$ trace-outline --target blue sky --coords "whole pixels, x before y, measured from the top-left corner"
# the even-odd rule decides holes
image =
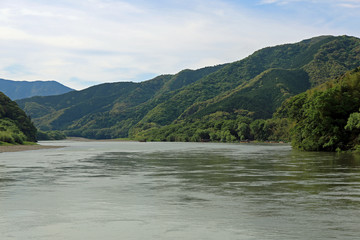
[[[15,80],[55,80],[73,88],[79,89],[105,82],[130,81],[141,81],[149,79],[160,74],[175,73],[186,68],[195,69],[206,66],[235,61],[244,58],[260,48],[286,43],[296,42],[319,35],[347,35],[360,37],[360,0],[176,0],[160,0],[156,1],[142,0],[62,0],[50,1],[46,0],[0,0],[0,78]]]

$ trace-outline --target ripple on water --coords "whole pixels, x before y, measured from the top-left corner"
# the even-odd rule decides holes
[[[105,239],[189,239],[302,239],[356,239],[360,234],[358,226],[360,219],[360,161],[350,155],[321,153],[304,153],[292,151],[289,146],[177,143],[105,143],[88,142],[62,149],[6,155],[12,160],[2,161],[0,167],[0,231],[17,239],[31,238],[36,239],[44,239],[50,231],[52,239],[97,239],[101,237]]]

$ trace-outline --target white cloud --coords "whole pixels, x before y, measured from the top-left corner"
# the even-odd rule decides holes
[[[283,5],[296,2],[301,2],[302,0],[261,0],[260,3],[261,4],[276,4]],[[305,1],[307,0],[304,0]]]
[[[175,73],[185,68],[198,68],[237,60],[245,57],[261,47],[297,41],[320,34],[343,34],[340,30],[324,25],[312,27],[300,22],[296,19],[284,17],[286,20],[274,18],[271,14],[264,16],[254,10],[240,4],[228,3],[224,0],[202,1],[165,1],[160,4],[129,1],[103,0],[81,0],[77,1],[67,0],[52,1],[38,0],[1,0],[0,6],[0,77],[18,80],[54,79],[75,88],[82,88],[96,83],[129,80],[146,80],[145,76],[152,76],[165,73]],[[291,0],[263,0],[263,4],[287,3]],[[351,0],[342,2],[355,4],[359,1]]]
[[[338,6],[345,8],[356,9],[360,8],[360,1],[352,0],[354,1],[344,1],[340,3],[338,3]]]
[[[260,0],[258,1],[262,4],[279,4],[283,5],[297,2],[311,4],[324,4],[328,5],[337,6],[348,8],[356,8],[360,7],[360,1],[358,0]]]

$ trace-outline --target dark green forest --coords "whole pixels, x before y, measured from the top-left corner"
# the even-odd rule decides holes
[[[262,141],[288,141],[297,137],[298,141],[294,140],[294,146],[300,149],[333,151],[337,149],[347,149],[351,148],[341,141],[330,140],[322,145],[312,149],[305,147],[297,142],[305,142],[297,134],[293,124],[299,125],[291,114],[284,116],[287,103],[295,96],[304,96],[310,88],[325,89],[324,85],[331,83],[335,86],[338,77],[360,66],[360,39],[347,36],[320,36],[296,43],[264,48],[241,60],[231,63],[194,70],[185,70],[173,75],[161,75],[153,79],[139,83],[125,82],[102,84],[80,91],[76,91],[61,95],[45,97],[35,97],[17,101],[19,105],[32,119],[35,125],[42,131],[60,131],[68,136],[74,136],[98,139],[117,138],[132,138],[140,140],[173,141],[219,141],[230,142],[255,140]],[[354,131],[356,113],[352,118],[354,123],[352,127],[348,126],[346,131]],[[277,110],[281,106],[283,116],[279,117]],[[337,142],[332,146],[330,142]],[[321,90],[309,90],[313,92]],[[355,138],[351,141],[356,142]]]
[[[289,119],[291,127],[289,131],[292,139],[292,145],[296,148],[309,151],[327,151],[356,150],[360,150],[360,115],[359,111],[360,107],[360,67],[334,80],[325,83],[316,88],[309,90],[294,97],[286,101],[278,110],[275,116]]]
[[[253,119],[248,111],[237,112],[236,114],[220,111],[195,119],[180,120],[164,127],[142,126],[138,129],[134,128],[132,134],[137,138],[158,141],[204,141],[237,142],[250,140],[284,142],[291,141],[294,148],[309,151],[333,151],[360,150],[360,68],[348,72],[340,77],[299,94],[284,101],[270,119]]]

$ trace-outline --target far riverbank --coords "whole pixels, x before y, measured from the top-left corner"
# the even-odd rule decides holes
[[[0,153],[5,152],[16,152],[23,151],[38,150],[42,149],[57,148],[62,148],[59,146],[47,146],[36,144],[34,145],[12,145],[0,146]]]

